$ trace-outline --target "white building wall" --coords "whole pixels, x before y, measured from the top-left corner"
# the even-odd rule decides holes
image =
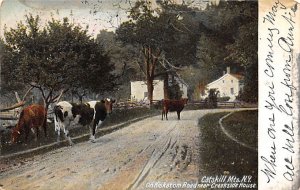
[[[146,97],[144,96],[148,94],[147,85],[145,81],[134,81],[132,82],[131,83],[131,100],[134,101],[140,101],[147,100],[147,95]],[[161,80],[155,80],[153,81],[154,87],[153,96],[153,100],[159,100],[164,99],[164,82]],[[179,83],[180,89],[183,93],[182,98],[187,98],[187,87],[185,84]]]
[[[146,91],[147,93],[147,86],[146,82],[142,81],[133,81],[135,82],[131,82],[131,100],[133,101],[137,100],[139,101],[144,99],[144,95]]]
[[[214,88],[218,89],[220,93],[219,92],[220,97],[230,97],[230,100],[228,101],[232,101],[236,99],[236,96],[238,96],[240,89],[239,84],[239,80],[235,77],[229,74],[225,74],[224,76],[211,83],[210,83],[206,86],[207,90],[205,95],[203,96],[201,96],[201,98],[205,98],[208,97],[209,91],[209,89],[213,89]],[[232,94],[231,89],[233,89],[233,93]]]
[[[182,97],[183,98],[188,98],[187,93],[187,86],[184,84],[180,83],[179,86],[180,86],[180,90],[183,92]]]
[[[153,85],[154,83],[153,99],[154,100],[160,100],[164,99],[164,82],[159,80],[154,80]]]
[[[148,95],[147,84],[145,81],[133,81],[135,82],[131,82],[131,100],[134,101],[140,101],[147,100]],[[163,87],[163,81],[158,80],[154,80],[153,82],[154,86],[153,95],[153,100],[160,100],[164,98]]]

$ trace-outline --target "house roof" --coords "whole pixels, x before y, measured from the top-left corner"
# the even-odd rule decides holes
[[[181,79],[179,75],[175,75],[175,80],[178,82],[184,84],[186,87],[190,87],[189,86],[182,78]],[[142,82],[146,84],[148,83],[145,81],[129,81],[134,83],[135,82]],[[155,82],[164,81],[160,79],[154,79],[156,80],[152,80]]]
[[[221,80],[227,76],[230,75],[234,77],[239,80],[241,80],[245,77],[243,75],[237,74],[233,74],[229,73],[231,74],[226,73],[226,74],[217,79],[213,81],[206,85],[212,85],[212,84]]]
[[[239,74],[229,74],[231,75],[238,79],[239,80],[243,80],[244,78],[244,76]]]

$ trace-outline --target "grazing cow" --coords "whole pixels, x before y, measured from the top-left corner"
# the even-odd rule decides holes
[[[167,115],[169,111],[171,112],[175,111],[177,112],[178,120],[180,120],[180,113],[183,109],[188,100],[187,98],[183,98],[185,99],[177,100],[162,100],[162,121],[165,115],[167,121],[168,119]]]
[[[89,126],[91,135],[90,139],[93,143],[95,139],[95,133],[97,128],[105,119],[107,114],[111,113],[112,109],[112,103],[115,102],[108,99],[100,101],[93,101],[83,104],[77,104],[71,103],[64,101],[60,102],[54,107],[55,119],[55,131],[57,132],[58,136],[57,140],[59,141],[60,137],[60,130],[64,131],[65,136],[69,142],[71,146],[73,143],[69,135],[69,130],[73,124],[77,123],[83,126]],[[92,126],[89,125],[94,121]]]
[[[26,132],[25,133],[25,141],[27,141],[29,133],[30,128],[34,134],[34,128],[36,131],[36,139],[38,138],[39,132],[39,127],[43,127],[45,135],[46,138],[47,134],[46,125],[47,117],[47,111],[44,106],[34,104],[25,108],[21,111],[20,116],[18,122],[14,128],[12,132],[11,139],[13,143],[17,142],[18,137],[21,135],[22,131]]]

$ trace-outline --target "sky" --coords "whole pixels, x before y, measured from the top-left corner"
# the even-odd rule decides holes
[[[121,22],[127,20],[127,15],[125,9],[129,7],[129,4],[124,1],[120,0],[115,0],[111,1],[107,0],[88,0],[90,1],[82,0],[1,0],[2,1],[0,9],[0,22],[1,28],[0,35],[3,36],[3,30],[5,25],[7,28],[16,27],[16,23],[23,19],[24,22],[24,16],[30,13],[34,15],[39,15],[44,25],[47,20],[51,19],[51,15],[57,19],[61,19],[64,17],[69,17],[73,23],[78,24],[84,27],[89,24],[89,33],[93,36],[97,35],[101,29],[106,29],[110,31],[114,31]]]
[[[0,0],[1,4],[0,11],[0,36],[3,37],[4,25],[8,28],[15,28],[18,21],[24,21],[24,16],[30,13],[34,15],[39,15],[42,21],[41,24],[45,24],[52,16],[57,19],[61,19],[64,17],[69,17],[74,24],[79,24],[83,27],[89,25],[89,34],[94,37],[102,30],[114,31],[120,24],[128,19],[126,10],[130,7],[130,3],[133,5],[134,0]],[[204,0],[193,0],[193,1],[195,5],[199,4]],[[171,0],[176,3],[182,3],[183,0]],[[155,7],[155,0],[151,0]],[[188,3],[192,1],[192,0],[184,0]]]

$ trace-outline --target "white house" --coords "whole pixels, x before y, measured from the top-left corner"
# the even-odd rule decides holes
[[[209,89],[217,89],[219,92],[219,97],[230,97],[229,101],[234,101],[238,95],[240,91],[243,87],[244,86],[243,81],[243,76],[238,74],[234,74],[230,73],[230,67],[227,67],[227,71],[226,73],[224,72],[223,76],[216,80],[206,85],[206,89],[204,93],[199,95],[201,96],[201,99],[206,99],[204,98],[208,97],[209,91]]]
[[[131,100],[134,101],[143,101],[147,100],[148,94],[147,85],[146,81],[132,81],[131,84]],[[164,99],[164,81],[162,80],[154,80],[153,82],[154,86],[153,95],[153,100],[159,100]],[[187,98],[187,93],[188,85],[182,80],[178,78],[175,78],[175,79],[179,85],[181,91],[183,92],[182,97],[183,98]]]

